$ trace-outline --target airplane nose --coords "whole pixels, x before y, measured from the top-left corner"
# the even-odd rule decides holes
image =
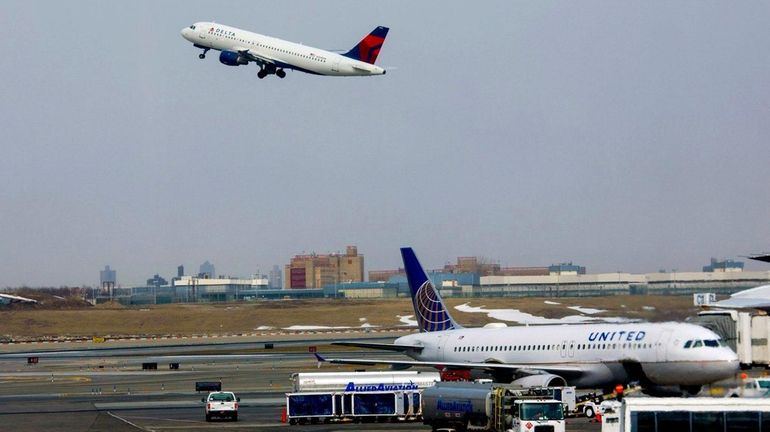
[[[183,38],[187,38],[190,29],[187,27],[186,27],[182,29],[180,33]]]

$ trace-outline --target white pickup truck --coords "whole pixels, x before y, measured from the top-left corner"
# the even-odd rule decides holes
[[[770,396],[770,378],[754,378],[752,379],[746,379],[740,386],[729,391],[725,394],[729,397],[760,398]]]
[[[221,392],[212,392],[205,398],[200,400],[205,403],[205,417],[207,422],[212,420],[213,417],[218,417],[222,418],[226,417],[231,419],[236,422],[238,418],[238,411],[240,398],[237,398],[233,392],[219,391]]]

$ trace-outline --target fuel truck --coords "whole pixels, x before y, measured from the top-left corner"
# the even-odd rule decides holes
[[[497,432],[513,431],[518,432],[565,432],[565,425],[563,403],[550,397],[544,392],[533,389],[515,388],[509,384],[449,382],[438,382],[435,386],[425,389],[422,396],[422,405],[423,423],[432,427],[433,431],[440,429],[453,429],[459,432],[464,432],[470,429]]]

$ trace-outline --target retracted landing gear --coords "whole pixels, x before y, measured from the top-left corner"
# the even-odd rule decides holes
[[[199,54],[199,59],[205,59],[206,55],[206,54],[209,50],[209,48],[204,48],[203,53]]]

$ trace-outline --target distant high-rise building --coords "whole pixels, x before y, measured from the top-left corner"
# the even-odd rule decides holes
[[[208,260],[199,266],[199,276],[207,278],[215,278],[216,276],[215,268],[213,264],[211,264]]]
[[[168,285],[168,281],[161,277],[157,274],[156,273],[153,277],[147,280],[147,286],[153,286],[157,287],[164,286]]]
[[[282,277],[282,273],[280,268],[278,265],[274,265],[272,269],[269,274],[269,284],[270,288],[275,289],[283,289]]]
[[[177,277],[180,278],[183,276],[184,276],[184,265],[179,265],[177,268]]]
[[[319,255],[315,254],[305,255],[298,255],[292,258],[290,264],[285,266],[285,284],[287,289],[294,288],[320,288],[337,283],[364,282],[364,256],[357,254],[357,246],[347,246],[345,254],[331,254]]]
[[[112,297],[112,292],[116,285],[116,271],[111,269],[109,265],[106,265],[104,269],[100,271],[100,284],[102,292],[108,292]]]

